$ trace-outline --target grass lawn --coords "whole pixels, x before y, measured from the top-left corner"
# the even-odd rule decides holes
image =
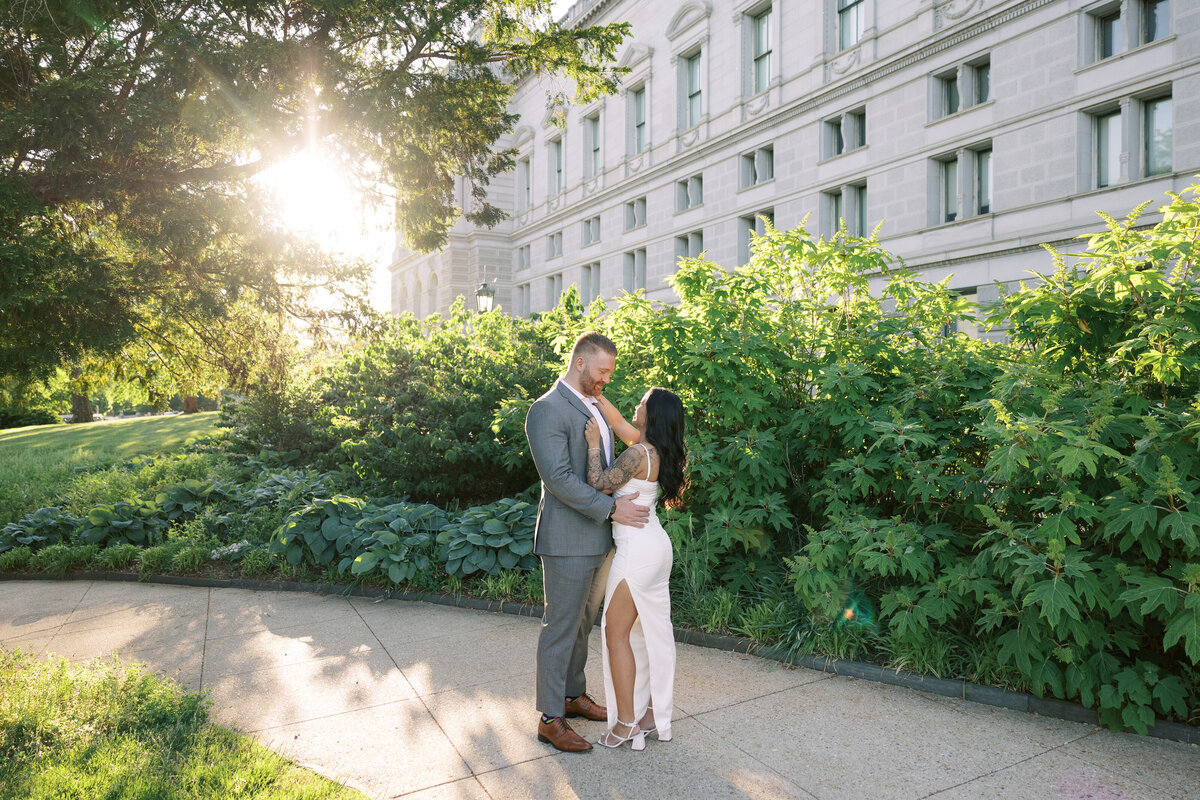
[[[143,674],[138,667],[111,661],[76,667],[61,659],[41,660],[28,655],[0,649],[0,798],[30,800],[85,798],[189,800],[239,798],[262,800],[364,800],[362,795],[291,763],[243,735],[207,722],[203,696],[185,691],[173,682]]]
[[[44,505],[54,503],[80,471],[108,465],[133,456],[169,452],[183,446],[188,440],[217,433],[218,411],[189,415],[163,416],[75,425],[42,425],[0,431],[0,526]]]

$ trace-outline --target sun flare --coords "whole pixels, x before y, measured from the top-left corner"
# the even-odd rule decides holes
[[[285,229],[312,238],[328,249],[352,252],[359,249],[357,244],[364,236],[365,204],[349,180],[332,159],[311,148],[302,151],[264,172],[261,177],[264,184],[273,195],[280,222]]]

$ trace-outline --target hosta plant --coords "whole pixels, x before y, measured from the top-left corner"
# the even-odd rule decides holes
[[[494,503],[468,509],[438,535],[439,554],[449,575],[467,576],[476,573],[494,575],[502,570],[531,570],[538,561],[533,554],[533,536],[537,509],[535,505],[511,498],[505,498]]]
[[[68,513],[57,507],[45,507],[25,516],[16,522],[7,524],[0,531],[0,553],[21,546],[27,546],[32,551],[47,546],[69,541],[72,536],[79,528],[83,520]]]

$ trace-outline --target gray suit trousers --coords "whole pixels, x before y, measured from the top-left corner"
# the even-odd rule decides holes
[[[612,552],[602,555],[566,556],[542,556],[545,608],[537,649],[536,698],[537,710],[549,716],[563,716],[565,697],[575,697],[586,692],[585,664],[588,652],[588,638],[603,601]]]

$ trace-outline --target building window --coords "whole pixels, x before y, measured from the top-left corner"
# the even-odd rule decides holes
[[[531,180],[531,167],[530,158],[527,156],[518,161],[517,170],[517,203],[518,211],[526,211],[531,207],[532,203]]]
[[[774,179],[773,150],[773,145],[767,145],[741,156],[741,188],[747,188]]]
[[[1144,0],[1142,7],[1142,22],[1141,39],[1142,43],[1149,43],[1165,37],[1168,33],[1169,23],[1169,0]]]
[[[583,220],[581,224],[582,228],[582,244],[586,246],[600,241],[600,216],[598,215],[591,218]]]
[[[990,58],[967,65],[971,75],[972,89],[972,105],[977,105],[987,102],[990,98]]]
[[[560,137],[549,142],[550,153],[549,160],[549,187],[550,195],[554,196],[562,192],[564,188],[563,158],[564,154],[563,142]]]
[[[863,34],[865,0],[837,0],[838,32],[838,45],[841,50],[851,47],[859,42]]]
[[[844,226],[849,236],[865,236],[867,229],[867,189],[865,181],[861,181],[839,187],[823,193],[825,214],[822,227],[823,232],[828,236],[833,236]]]
[[[994,212],[993,191],[993,163],[991,141],[986,141],[932,160],[931,195],[936,197],[936,207],[931,209],[931,224],[936,225]]]
[[[629,251],[624,254],[624,290],[631,293],[646,289],[646,251],[643,247],[633,251]]]
[[[772,50],[770,40],[771,13],[773,9],[769,7],[751,17],[753,92],[756,94],[766,90],[770,82],[771,76],[771,58]]]
[[[989,148],[974,150],[974,157],[975,179],[974,183],[975,193],[975,210],[978,215],[991,213],[992,205],[992,150]]]
[[[582,302],[587,306],[600,297],[600,262],[583,265],[580,288]]]
[[[739,218],[738,228],[739,232],[738,238],[739,248],[739,263],[743,264],[750,263],[752,250],[751,243],[754,235],[760,236],[765,235],[768,225],[774,228],[774,209],[766,209],[755,214]]]
[[[632,91],[629,96],[630,141],[631,153],[635,155],[644,152],[648,143],[648,136],[646,118],[646,88],[642,86]]]
[[[516,310],[517,316],[528,317],[531,312],[530,301],[531,303],[530,284],[526,283],[516,286]]]
[[[701,173],[676,182],[676,211],[684,211],[702,205],[703,201],[703,179]]]
[[[682,128],[690,128],[699,124],[701,116],[701,53],[698,52],[685,59],[683,67],[683,123]]]
[[[547,307],[552,309],[557,306],[563,292],[563,275],[559,273],[546,277],[547,303]]]
[[[865,108],[860,108],[825,121],[826,144],[825,149],[825,157],[832,157],[866,145],[866,117]]]
[[[558,231],[547,236],[547,258],[553,258],[561,256],[563,252],[563,242],[562,231]]]
[[[937,116],[942,117],[957,113],[960,109],[960,96],[958,88],[958,70],[954,70],[934,77],[938,85],[939,104],[939,112]]]
[[[629,230],[646,225],[646,197],[644,196],[625,203],[625,230]]]
[[[683,235],[677,236],[675,250],[676,258],[698,258],[703,251],[703,234],[701,230],[697,230]]]
[[[933,76],[934,96],[932,103],[933,113],[930,119],[936,119],[951,115],[970,107],[977,106],[990,100],[990,56],[984,56],[961,64]]]
[[[585,119],[585,129],[587,152],[585,160],[585,173],[587,177],[594,177],[600,174],[602,169],[601,146],[602,141],[599,112]]]
[[[1121,52],[1124,48],[1124,31],[1122,20],[1120,3],[1111,3],[1089,12],[1086,17],[1090,32],[1088,44],[1092,52],[1089,61],[1098,61],[1109,58]]]
[[[1172,99],[1168,97],[1146,100],[1142,102],[1143,121],[1144,175],[1151,176],[1172,172],[1173,129],[1172,120]]]
[[[1120,180],[1120,160],[1122,149],[1122,132],[1121,128],[1122,116],[1119,108],[1106,112],[1093,115],[1095,188],[1102,188],[1114,185]]]
[[[958,160],[956,155],[939,161],[940,185],[940,212],[941,222],[952,222],[956,220],[959,214],[958,193]]]
[[[524,270],[530,268],[532,264],[531,254],[532,250],[532,246],[528,244],[515,249],[515,270]]]

